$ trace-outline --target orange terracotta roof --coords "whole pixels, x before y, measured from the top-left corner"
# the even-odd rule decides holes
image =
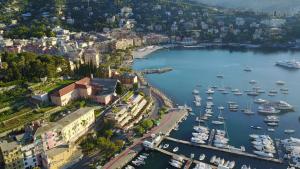
[[[89,86],[91,79],[88,77],[86,77],[69,85],[61,89],[54,93],[53,94],[54,96],[58,96],[60,97],[65,95],[73,91],[77,88],[87,88]]]

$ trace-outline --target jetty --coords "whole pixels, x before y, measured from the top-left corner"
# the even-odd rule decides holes
[[[173,70],[174,69],[170,67],[166,67],[164,68],[150,69],[146,69],[141,71],[141,73],[146,74],[159,74],[168,72]]]
[[[211,147],[215,133],[215,129],[212,129],[210,133],[210,136],[208,141],[208,145],[210,145]]]
[[[187,161],[184,167],[186,169],[190,168],[190,167],[192,164],[193,163],[197,164],[204,163],[197,160],[189,158],[183,155],[179,155],[165,150],[157,147],[156,147],[152,150],[154,150],[167,155],[173,157],[178,157],[186,161]],[[205,164],[212,167],[212,169],[217,169],[217,167],[209,164]]]
[[[264,160],[277,163],[283,163],[283,161],[279,159],[271,158],[266,158],[253,154],[251,154],[246,152],[230,150],[231,149],[224,149],[215,147],[210,145],[200,144],[195,144],[188,141],[182,140],[177,139],[169,137],[163,137],[167,140],[169,140],[178,143],[184,144],[186,145],[199,147],[212,150],[219,151],[232,154],[239,155],[251,158],[259,159],[260,160]]]

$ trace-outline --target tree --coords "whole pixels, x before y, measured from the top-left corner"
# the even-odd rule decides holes
[[[124,91],[122,84],[118,82],[116,88],[116,92],[118,95],[122,95]]]
[[[125,144],[123,140],[117,140],[116,139],[115,144],[118,148],[119,150],[123,148],[124,144]]]
[[[143,128],[147,130],[153,127],[153,121],[151,119],[147,119],[143,121],[141,125],[142,125]]]
[[[113,136],[114,133],[113,130],[109,129],[110,130],[106,130],[104,133],[104,134],[108,140],[109,139]]]
[[[139,124],[136,128],[135,126],[135,132],[140,135],[144,134],[145,133],[145,129],[141,126]]]

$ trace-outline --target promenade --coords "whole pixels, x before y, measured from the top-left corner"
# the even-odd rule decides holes
[[[133,55],[134,59],[142,59],[146,57],[148,55],[154,52],[163,48],[164,47],[158,46],[149,46],[133,51]]]
[[[130,146],[116,157],[111,160],[106,164],[102,167],[105,169],[116,169],[121,168],[124,166],[134,158],[142,149],[142,144],[144,140],[144,139],[148,138],[153,134],[160,134],[158,133],[168,134],[178,123],[180,121],[188,114],[187,110],[183,109],[171,109],[168,114],[164,115],[160,122],[160,125],[157,126],[153,128],[146,134],[142,137],[134,140],[132,145]]]

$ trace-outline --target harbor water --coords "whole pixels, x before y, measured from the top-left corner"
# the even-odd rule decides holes
[[[162,74],[151,74],[145,75],[149,83],[159,89],[167,95],[176,103],[181,105],[186,104],[193,108],[193,113],[184,121],[180,124],[179,130],[171,132],[170,136],[177,139],[189,141],[192,135],[194,125],[199,125],[194,119],[205,111],[205,104],[207,96],[206,91],[208,87],[215,86],[224,88],[228,87],[242,91],[249,90],[255,87],[259,87],[267,92],[255,97],[248,96],[244,93],[241,97],[232,94],[231,90],[225,95],[216,90],[213,96],[214,110],[214,116],[205,125],[211,129],[226,129],[230,140],[229,144],[236,147],[245,146],[247,152],[252,153],[253,149],[250,141],[249,134],[265,134],[269,135],[274,139],[280,139],[292,137],[300,137],[300,123],[299,118],[300,114],[299,110],[300,106],[299,98],[300,92],[300,70],[287,70],[283,68],[275,66],[276,61],[283,60],[300,59],[300,52],[252,50],[242,51],[219,49],[174,49],[168,50],[164,49],[150,54],[147,59],[135,60],[134,65],[135,70],[153,69],[164,67],[172,67],[173,71]],[[284,100],[294,106],[295,112],[279,113],[280,121],[274,132],[267,131],[268,127],[264,121],[265,115],[257,113],[250,116],[245,114],[240,111],[234,112],[230,112],[227,108],[227,102],[232,101],[237,102],[240,108],[250,108],[256,113],[259,106],[252,101],[259,98],[274,101]],[[198,156],[202,150],[209,158],[213,155],[221,156],[226,159],[231,160],[236,160],[238,165],[247,164],[259,169],[262,164],[267,164],[261,169],[274,168],[286,168],[284,165],[263,163],[265,161],[254,160],[236,156],[229,154],[211,151],[185,145],[178,145],[180,149],[184,149],[184,152],[179,152],[187,156],[192,153]],[[141,168],[151,168],[153,161],[160,168],[171,168],[168,164],[168,160],[157,160],[167,158],[167,157],[154,151],[155,157],[151,153],[151,158],[147,159],[146,165]],[[216,120],[219,113],[218,106],[226,107],[222,114],[225,119],[225,126],[216,126],[211,124],[211,120]],[[194,107],[192,91],[196,88],[199,90],[202,101],[202,107]],[[278,80],[286,82],[283,87],[289,89],[288,94],[283,94],[280,90],[281,86],[275,85]],[[268,96],[269,90],[275,90],[279,92],[276,96]],[[288,135],[283,132],[287,129],[294,129],[295,133]],[[257,131],[249,126],[259,126],[263,128]],[[251,67],[252,71],[247,72],[243,70],[247,67]],[[257,82],[255,85],[248,83],[253,79]],[[217,78],[217,75],[222,75],[224,78]],[[170,145],[177,144],[171,142]]]

